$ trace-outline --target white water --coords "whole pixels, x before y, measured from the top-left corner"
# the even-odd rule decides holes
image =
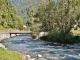
[[[36,58],[36,60],[75,60],[80,60],[80,55],[79,57],[80,52],[74,51],[73,49],[69,49],[64,47],[60,45],[55,44],[50,42],[46,42],[41,40],[35,40],[35,41],[31,39],[31,35],[30,34],[26,34],[26,35],[19,36],[5,40],[4,39],[3,43],[6,47],[8,49],[13,51],[17,51],[31,56],[32,58]],[[38,59],[37,56],[38,54],[43,55],[41,56],[43,57]]]

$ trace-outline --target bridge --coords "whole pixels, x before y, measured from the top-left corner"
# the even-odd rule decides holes
[[[10,37],[12,37],[12,34],[15,34],[16,37],[18,34],[31,34],[31,31],[3,31],[1,32],[0,33],[1,34],[10,34]]]
[[[24,32],[20,31],[22,32],[9,32],[10,36],[10,38],[12,34],[16,34],[14,35],[17,36],[17,34],[31,34],[31,32],[30,31]]]

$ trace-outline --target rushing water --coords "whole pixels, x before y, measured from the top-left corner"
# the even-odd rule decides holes
[[[6,47],[8,49],[13,51],[17,51],[22,53],[30,55],[32,58],[36,58],[36,60],[38,60],[37,56],[38,54],[42,55],[42,58],[40,59],[39,57],[39,60],[76,60],[80,60],[80,53],[76,51],[75,51],[72,49],[68,49],[60,45],[55,44],[53,43],[47,42],[40,40],[34,40],[32,39],[30,34],[25,34],[27,35],[22,35],[12,38],[8,39],[3,41],[3,43]]]

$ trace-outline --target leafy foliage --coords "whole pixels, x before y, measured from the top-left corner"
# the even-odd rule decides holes
[[[18,28],[20,25],[23,25],[23,22],[22,19],[18,17],[16,14],[15,8],[12,5],[10,2],[8,2],[7,0],[0,0],[0,25],[1,27],[9,29],[8,28],[11,28],[13,29],[16,28],[16,29],[20,29],[20,28]],[[21,27],[23,27],[21,26]],[[21,22],[20,21],[21,21]]]
[[[40,31],[47,31],[49,33],[48,40],[51,40],[56,41],[62,43],[73,43],[73,40],[76,38],[72,35],[71,30],[72,28],[75,23],[79,20],[79,16],[80,16],[78,13],[80,12],[79,8],[78,10],[80,4],[76,2],[78,1],[76,0],[72,1],[74,0],[59,0],[59,2],[57,5],[54,1],[50,0],[49,1],[49,3],[47,4],[42,4],[40,5],[36,14],[34,17],[35,18],[37,19],[35,20],[39,20],[39,24],[41,24]]]

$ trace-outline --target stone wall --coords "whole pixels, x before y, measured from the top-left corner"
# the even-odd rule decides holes
[[[10,35],[8,34],[0,34],[0,41],[1,41],[7,38],[10,38]]]

